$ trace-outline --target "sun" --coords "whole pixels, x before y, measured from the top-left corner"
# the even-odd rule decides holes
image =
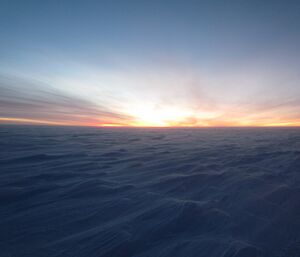
[[[183,121],[192,115],[191,111],[183,109],[178,107],[170,106],[148,105],[145,104],[141,106],[136,106],[130,108],[125,112],[134,117],[134,121],[132,123],[133,126],[145,126],[166,127],[173,125],[171,124],[178,123]]]

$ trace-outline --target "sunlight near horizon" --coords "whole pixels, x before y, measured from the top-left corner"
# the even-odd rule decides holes
[[[187,110],[181,109],[177,107],[169,107],[150,105],[145,105],[143,106],[135,106],[135,107],[125,111],[125,112],[134,117],[134,120],[133,125],[138,126],[164,126],[162,127],[169,126],[173,123],[175,122],[179,122],[185,119],[191,115],[191,112]]]
[[[169,128],[176,127],[214,127],[300,127],[300,120],[285,122],[254,123],[249,121],[231,122],[222,123],[220,122],[209,123],[200,121],[188,123],[188,121],[177,120],[173,119],[171,122],[171,118],[163,115],[158,119],[154,119],[153,115],[148,115],[148,119],[137,120],[133,122],[124,123],[120,124],[118,123],[85,123],[63,122],[56,122],[48,120],[40,120],[32,119],[0,117],[0,124],[19,124],[36,125],[75,126],[98,127],[161,127]]]

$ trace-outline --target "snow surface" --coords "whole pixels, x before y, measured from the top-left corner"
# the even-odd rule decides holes
[[[300,256],[300,128],[261,128],[145,129],[21,126],[1,125],[0,130],[0,257],[133,257],[258,257],[291,257]]]

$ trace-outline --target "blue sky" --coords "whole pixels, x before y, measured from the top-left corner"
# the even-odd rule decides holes
[[[296,1],[177,1],[129,1],[26,1],[2,0],[0,4],[0,93],[0,102],[2,122],[39,122],[93,125],[113,124],[118,125],[180,126],[249,125],[300,125],[300,85],[299,65],[300,59],[300,3]]]

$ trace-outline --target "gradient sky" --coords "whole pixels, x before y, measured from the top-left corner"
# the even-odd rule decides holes
[[[263,126],[300,125],[300,1],[239,0],[234,1],[152,0],[92,1],[0,0],[0,123],[28,123],[105,126],[114,125],[137,126]]]

